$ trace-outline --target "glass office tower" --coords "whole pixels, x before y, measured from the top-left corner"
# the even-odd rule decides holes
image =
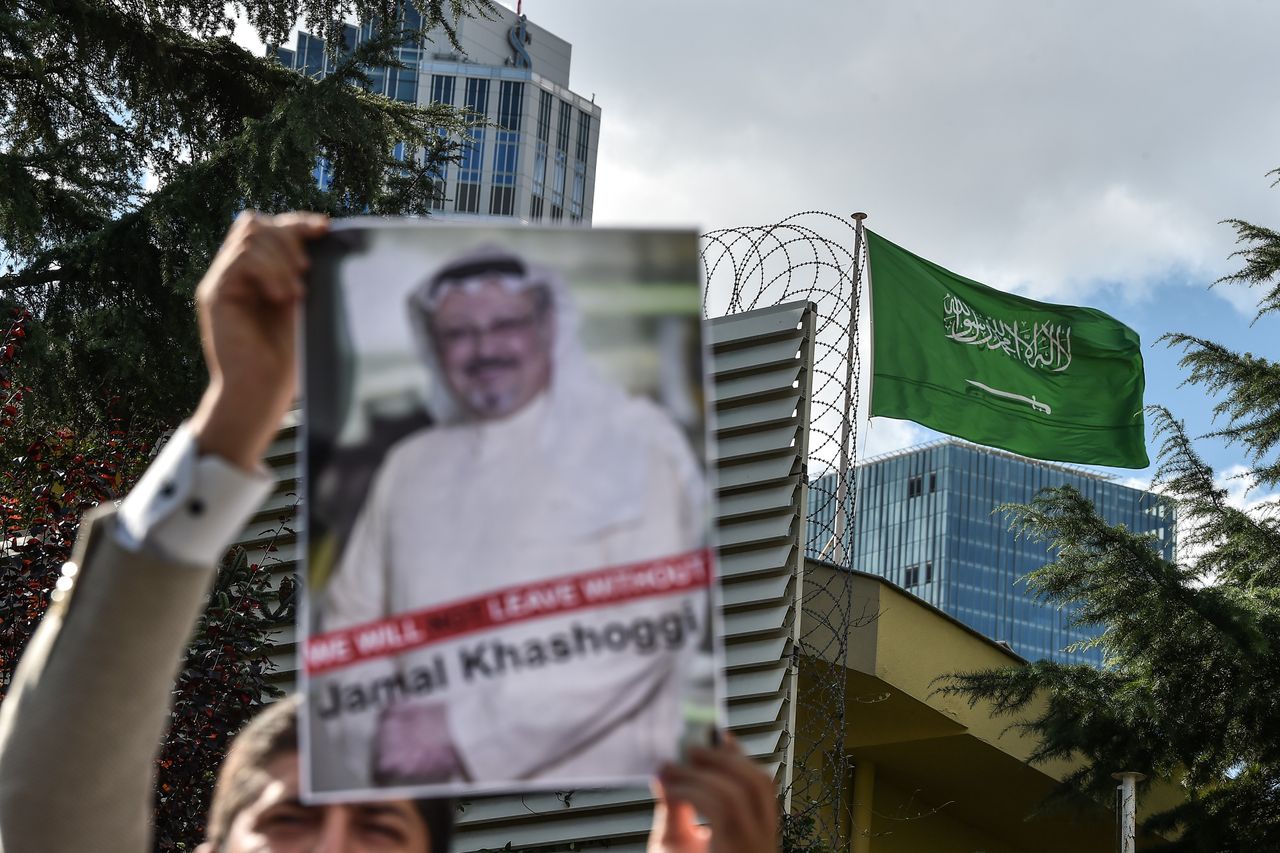
[[[441,164],[435,177],[442,196],[431,207],[437,219],[503,219],[538,224],[591,224],[601,109],[590,99],[568,89],[572,45],[509,9],[497,5],[492,17],[464,18],[457,23],[458,48],[454,47],[442,31],[431,32],[425,41],[407,39],[395,49],[400,68],[367,69],[370,90],[393,99],[424,106],[434,103],[460,107],[486,121],[463,140],[457,162]],[[270,45],[267,51],[286,67],[315,78],[333,71],[334,59],[326,54],[324,40],[300,31],[294,49]],[[373,25],[343,27],[344,50],[348,52],[372,36]],[[401,6],[406,30],[417,31],[422,21],[411,3]],[[330,165],[318,160],[314,174],[320,187],[328,190],[332,180]],[[401,144],[396,150],[397,160],[409,155]]]
[[[1162,555],[1171,560],[1175,551],[1172,502],[1148,492],[1123,486],[1081,469],[1033,460],[955,440],[948,440],[871,460],[858,466],[856,512],[848,528],[846,548],[852,568],[882,576],[994,640],[1005,642],[1025,658],[1101,664],[1100,650],[1067,651],[1067,647],[1097,633],[1068,625],[1069,613],[1036,602],[1019,579],[1052,559],[1045,545],[1011,533],[1008,516],[995,510],[1004,503],[1027,503],[1040,489],[1069,484],[1095,503],[1104,519],[1136,531],[1155,533]],[[809,556],[831,555],[829,539],[835,512],[835,476],[828,474],[810,484]]]

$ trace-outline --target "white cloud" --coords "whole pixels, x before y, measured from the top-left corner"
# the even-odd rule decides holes
[[[574,88],[595,92],[604,109],[595,223],[697,222],[708,228],[768,222],[802,209],[871,213],[870,226],[957,271],[1041,297],[1082,303],[1104,288],[1136,301],[1152,298],[1160,281],[1204,285],[1229,270],[1232,234],[1218,221],[1234,216],[1264,220],[1273,215],[1275,198],[1263,174],[1277,165],[1274,141],[1280,134],[1280,92],[1258,69],[1274,65],[1274,33],[1280,30],[1280,5],[1235,0],[1211,6],[1186,0],[1137,2],[1095,7],[1087,14],[1071,3],[1014,3],[991,0],[945,5],[918,0],[781,5],[759,1],[695,4],[653,0],[642,15],[617,5],[540,4],[526,12],[574,44]]]
[[[875,456],[926,442],[937,435],[909,421],[881,417],[877,417],[863,422],[860,438],[865,441],[859,455],[860,459],[869,459]]]
[[[1215,486],[1227,489],[1226,501],[1228,505],[1257,517],[1264,517],[1275,513],[1277,501],[1280,501],[1280,492],[1269,492],[1259,489],[1247,466],[1235,465],[1225,471],[1217,473],[1215,477]]]
[[[250,25],[243,12],[228,3],[227,8],[227,16],[235,21],[235,25],[231,33],[231,37],[233,42],[256,56],[264,56],[266,52],[265,42],[260,38],[255,28]]]

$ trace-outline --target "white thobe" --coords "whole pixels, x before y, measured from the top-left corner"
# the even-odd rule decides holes
[[[664,412],[647,400],[619,397],[611,407],[581,413],[573,444],[541,452],[550,406],[543,397],[505,420],[427,429],[402,441],[389,452],[321,604],[321,629],[330,631],[475,596],[506,587],[683,553],[706,546],[702,474],[683,435]],[[448,685],[408,701],[447,702],[448,734],[470,780],[481,787],[519,780],[587,780],[645,776],[674,754],[683,724],[680,704],[686,669],[705,627],[707,592],[702,589],[585,611],[545,616],[337,671],[328,678],[367,683],[394,671],[409,672],[443,655],[451,669]],[[495,639],[514,648],[583,626],[654,620],[679,612],[693,612],[697,625],[685,624],[679,648],[593,653],[465,681],[457,666],[459,650]],[[357,788],[369,784],[379,715],[377,711],[341,715],[330,728],[346,758],[348,780],[316,780],[316,789]]]

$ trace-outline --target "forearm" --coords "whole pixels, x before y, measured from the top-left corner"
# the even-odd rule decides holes
[[[187,641],[201,609],[214,567],[178,565],[146,553],[130,553],[116,544],[114,515],[108,513],[92,521],[74,561],[81,569],[68,599],[55,605],[32,639],[0,711],[0,849],[35,853],[83,849],[137,853],[147,848],[154,760],[167,722],[171,689]]]

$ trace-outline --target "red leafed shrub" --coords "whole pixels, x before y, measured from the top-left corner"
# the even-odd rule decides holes
[[[40,393],[38,388],[23,387],[16,381],[30,314],[15,307],[0,317],[0,449],[4,463],[0,470],[0,702],[7,693],[19,656],[48,607],[50,594],[78,534],[82,514],[102,502],[121,499],[149,464],[157,435],[140,435],[124,417],[113,417],[98,429],[72,429],[27,422],[24,404]],[[271,567],[279,562],[271,553],[276,538],[290,531],[288,514],[263,533],[253,563],[243,550],[227,556],[175,687],[173,721],[157,765],[155,850],[192,850],[202,839],[214,779],[230,739],[263,703],[279,694],[269,682],[269,634],[293,617],[292,581],[285,581],[277,592],[271,585]],[[122,401],[112,400],[106,410],[119,409]]]

